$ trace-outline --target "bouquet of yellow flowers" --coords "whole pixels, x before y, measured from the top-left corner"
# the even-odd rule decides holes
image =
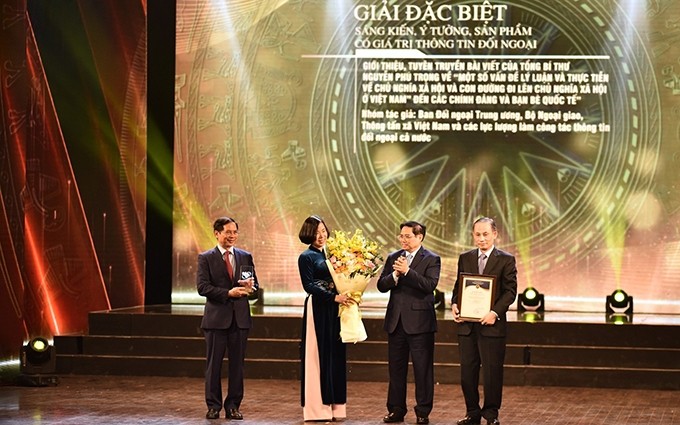
[[[328,256],[327,263],[339,294],[345,294],[354,301],[347,306],[341,305],[339,311],[341,326],[340,334],[343,342],[360,342],[365,340],[367,336],[361,317],[359,306],[362,300],[361,298],[371,278],[377,274],[381,267],[382,257],[379,253],[380,247],[377,243],[366,239],[361,230],[356,230],[352,236],[343,231],[334,231],[334,235],[327,240],[326,248]]]

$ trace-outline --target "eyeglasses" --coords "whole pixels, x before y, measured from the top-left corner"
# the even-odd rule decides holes
[[[239,232],[237,231],[227,231],[225,230],[221,232],[224,234],[230,236],[234,235],[238,235]]]
[[[416,236],[413,234],[400,234],[396,237],[398,237],[398,239],[410,239]]]

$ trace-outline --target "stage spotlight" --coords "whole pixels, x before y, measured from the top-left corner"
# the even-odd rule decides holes
[[[44,386],[57,385],[58,379],[54,374],[56,371],[56,351],[46,338],[40,337],[32,339],[22,347],[20,357],[20,382],[25,385],[30,386]]]
[[[606,314],[620,314],[633,315],[633,297],[628,295],[626,292],[621,289],[616,289],[611,295],[606,296]]]
[[[606,297],[606,319],[607,323],[622,324],[632,323],[633,319],[633,297],[628,295],[626,292],[621,289],[617,289],[611,294]]]
[[[539,292],[539,291],[532,287],[528,287],[518,296],[518,312],[523,312],[527,311],[536,312],[542,312],[545,310],[544,303],[544,295]]]

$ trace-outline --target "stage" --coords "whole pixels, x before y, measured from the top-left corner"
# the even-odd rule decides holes
[[[547,312],[543,314],[522,315],[512,311],[507,314],[509,325],[507,343],[505,383],[514,386],[554,386],[680,390],[680,341],[677,337],[680,315],[634,315],[629,323],[617,324],[608,321],[604,313]],[[60,375],[121,375],[199,377],[203,376],[205,347],[200,326],[203,305],[161,305],[121,309],[90,313],[89,332],[85,335],[56,336],[57,370]],[[246,356],[246,377],[250,379],[274,379],[295,380],[299,378],[299,346],[301,326],[302,306],[253,306],[254,326],[251,331]],[[367,341],[348,345],[348,381],[385,382],[388,376],[386,335],[382,329],[384,313],[383,308],[362,308],[363,319],[368,335]],[[435,380],[441,384],[457,384],[459,380],[459,365],[456,328],[449,310],[438,310],[438,326],[435,351]]]
[[[604,313],[547,312],[532,322],[513,311],[508,314],[509,328],[504,397],[500,418],[503,424],[581,424],[604,423],[629,424],[680,424],[680,342],[677,337],[680,315],[635,315],[632,322],[620,325],[607,322]],[[44,387],[0,386],[0,422],[17,425],[40,424],[143,423],[153,425],[201,423],[225,423],[224,417],[213,422],[204,419],[206,409],[203,395],[204,343],[200,328],[203,305],[160,305],[111,310],[90,313],[88,334],[55,337],[54,343],[57,353],[57,385]],[[247,353],[245,398],[241,408],[247,424],[303,424],[299,398],[299,340],[302,306],[253,306],[254,322]],[[348,346],[348,424],[377,424],[384,414],[387,385],[386,344],[382,323],[384,308],[363,308],[363,315],[369,338],[364,342]],[[435,362],[435,403],[430,418],[432,424],[451,424],[465,413],[458,380],[459,369],[455,325],[448,310],[438,310]],[[414,406],[414,387],[410,384],[408,406]],[[416,423],[411,410],[404,423]]]

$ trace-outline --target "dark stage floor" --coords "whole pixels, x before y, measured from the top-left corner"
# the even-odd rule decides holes
[[[198,378],[87,376],[64,376],[57,387],[0,387],[0,423],[21,425],[36,424],[46,425],[67,424],[71,425],[110,424],[215,424],[228,422],[223,418],[211,421],[204,419],[203,380]],[[503,425],[538,424],[680,424],[680,391],[633,390],[551,387],[506,387],[500,419]],[[245,418],[243,424],[303,424],[299,398],[299,385],[297,381],[273,380],[248,380],[246,384],[246,396],[241,408]],[[385,411],[386,383],[349,382],[348,418],[342,424],[379,424]],[[430,417],[432,424],[453,424],[465,411],[459,387],[454,385],[437,385],[434,409]],[[411,410],[406,418],[405,424],[415,424],[415,418]],[[413,390],[411,386],[409,404],[413,406]]]

